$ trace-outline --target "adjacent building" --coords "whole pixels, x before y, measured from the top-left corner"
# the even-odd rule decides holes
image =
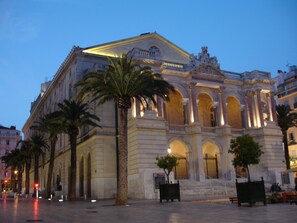
[[[277,98],[278,103],[281,104],[289,105],[292,110],[297,111],[297,65],[293,65],[288,67],[288,71],[284,71],[278,70],[278,74],[275,78],[276,100]],[[288,137],[289,151],[291,169],[297,167],[297,128],[293,127],[288,130]]]
[[[40,116],[56,110],[57,104],[65,99],[73,99],[78,92],[74,86],[87,72],[106,69],[108,65],[108,57],[118,57],[125,53],[133,57],[140,66],[150,66],[154,71],[162,74],[165,79],[175,86],[177,91],[169,95],[171,101],[165,103],[161,98],[157,98],[157,106],[150,109],[144,109],[140,103],[136,101],[129,112],[128,129],[128,169],[129,197],[134,198],[141,198],[150,199],[157,198],[156,179],[162,172],[156,165],[156,157],[167,153],[169,147],[171,153],[178,157],[179,163],[174,172],[174,178],[187,185],[209,182],[230,182],[234,185],[236,177],[246,177],[245,170],[241,168],[235,169],[232,164],[232,156],[228,151],[231,139],[244,134],[251,134],[262,146],[263,154],[260,164],[252,167],[252,179],[263,177],[268,184],[272,182],[281,182],[281,173],[285,168],[281,133],[276,123],[273,86],[274,82],[271,77],[270,73],[256,70],[240,73],[222,70],[218,60],[215,56],[211,56],[207,47],[203,47],[198,55],[191,54],[177,46],[157,33],[146,33],[139,36],[85,48],[74,46],[51,81],[43,84],[40,94],[36,101],[32,103],[30,116],[22,129],[27,139],[32,133],[30,127]],[[96,102],[89,102],[91,111],[100,117],[102,128],[85,128],[81,130],[77,150],[78,173],[77,180],[77,192],[79,196],[90,196],[98,198],[110,198],[114,196],[116,191],[116,146],[115,113],[114,103],[110,102],[100,105]],[[57,177],[61,180],[63,193],[67,191],[70,162],[70,154],[67,134],[61,134],[58,139],[55,164],[53,188]],[[47,164],[40,167],[40,181],[41,189],[45,187],[47,172]]]
[[[18,142],[22,139],[21,135],[21,131],[17,130],[15,126],[7,127],[0,125],[0,157],[1,157],[8,153],[16,148]],[[9,189],[11,185],[11,172],[10,168],[6,168],[6,167],[5,163],[1,162],[0,163],[0,171],[1,189],[2,192],[5,189]]]

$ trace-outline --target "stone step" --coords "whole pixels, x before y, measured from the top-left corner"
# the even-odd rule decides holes
[[[184,199],[194,199],[217,198],[224,198],[232,196],[236,196],[236,189],[235,182],[223,180],[215,180],[211,179],[213,180],[207,180],[202,182],[190,180],[183,180],[179,181],[180,183],[181,198]]]

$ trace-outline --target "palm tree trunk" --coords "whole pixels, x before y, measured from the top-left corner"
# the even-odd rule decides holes
[[[284,148],[285,158],[286,166],[287,170],[290,169],[290,162],[289,157],[288,144],[287,135],[287,131],[282,131],[283,138]]]
[[[26,194],[28,195],[30,191],[30,171],[31,163],[26,162],[28,163],[26,163],[25,172],[26,176],[25,181],[25,194]]]
[[[38,184],[39,182],[38,177],[39,179],[39,155],[36,154],[34,158],[34,195],[36,195],[36,189],[35,184]]]
[[[127,161],[128,157],[127,140],[127,117],[128,109],[126,108],[120,108],[120,113],[119,134],[119,164],[119,182],[117,186],[117,193],[116,204],[119,205],[123,205],[127,204],[128,198],[128,190],[127,169]]]
[[[16,192],[16,176],[15,172],[16,168],[14,167],[12,167],[11,170],[11,188],[13,192]]]
[[[54,141],[51,141],[50,156],[48,171],[47,183],[46,188],[46,196],[49,197],[50,197],[51,191],[51,187],[53,172],[54,164],[55,154],[55,150],[56,140],[52,140]]]
[[[17,193],[20,194],[21,194],[22,184],[22,167],[20,164],[18,167],[17,183]]]
[[[70,139],[71,155],[70,181],[69,183],[68,192],[69,200],[74,200],[76,197],[76,177],[77,163],[76,146],[77,137],[78,135],[78,130],[76,134],[76,132],[69,135]]]

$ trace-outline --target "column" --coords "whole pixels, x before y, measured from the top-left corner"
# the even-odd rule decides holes
[[[247,113],[247,109],[245,109],[245,105],[241,105],[241,112],[242,124],[242,128],[247,128],[248,126],[248,120]]]
[[[196,88],[192,88],[192,95],[191,93],[192,97],[192,104],[193,112],[194,122],[198,122],[199,124],[198,115],[198,110],[197,101]]]
[[[220,122],[219,112],[218,109],[219,102],[215,101],[214,103],[214,107],[215,121],[215,126],[219,126]]]
[[[157,108],[158,114],[157,112],[158,116],[159,117],[163,117],[163,105],[162,107],[163,103],[163,99],[162,98],[158,96],[157,99]]]
[[[271,108],[270,120],[275,122],[277,121],[276,112],[275,103],[273,95],[274,95],[273,92],[268,93],[270,94],[270,98]]]
[[[189,124],[189,119],[190,115],[189,117],[188,106],[187,107],[189,100],[188,98],[183,98],[183,103],[184,117],[184,124]]]
[[[252,99],[252,92],[250,91],[246,91],[247,104],[249,117],[250,125],[250,127],[255,127],[254,120],[253,112]]]
[[[254,126],[256,127],[260,127],[259,113],[258,106],[258,102],[257,97],[255,89],[253,92],[252,90],[252,104],[253,108],[254,122]]]
[[[248,100],[248,94],[246,90],[244,93],[245,105],[246,110],[245,108],[247,120],[246,122],[247,122],[246,128],[251,127],[251,123],[249,111]]]
[[[219,93],[219,97],[221,109],[221,112],[220,117],[222,118],[221,123],[221,125],[227,125],[228,123],[227,116],[227,112],[226,103],[224,99],[224,91],[225,87],[220,87]]]
[[[263,111],[261,99],[261,89],[257,89],[256,91],[257,97],[258,111],[259,115],[260,123],[261,126],[258,127],[263,127],[264,125]]]

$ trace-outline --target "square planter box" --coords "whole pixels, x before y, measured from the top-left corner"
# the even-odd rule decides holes
[[[261,181],[246,182],[240,183],[238,183],[236,179],[236,186],[238,202],[238,206],[241,206],[241,203],[249,203],[250,206],[257,202],[263,202],[264,205],[266,205],[266,199],[265,188],[263,179],[263,177]]]
[[[176,200],[180,201],[180,192],[179,181],[178,183],[170,184],[161,184],[159,185],[160,193],[160,201],[162,204],[162,200],[166,200],[168,202],[169,200],[173,201],[174,199],[178,199]]]

